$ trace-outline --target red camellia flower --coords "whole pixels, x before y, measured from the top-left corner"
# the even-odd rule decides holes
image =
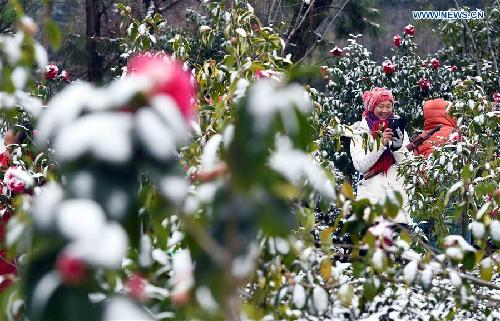
[[[453,142],[461,140],[460,139],[460,134],[459,136],[458,132],[453,132],[451,135],[450,133],[449,140]]]
[[[430,87],[430,82],[429,80],[425,78],[421,78],[418,82],[418,84],[421,90],[428,90]]]
[[[413,25],[409,24],[410,25],[405,26],[404,31],[405,34],[409,36],[414,36],[415,32],[415,27]]]
[[[340,57],[342,55],[343,51],[341,48],[336,47],[333,49],[329,51],[331,52],[329,52],[331,56]]]
[[[81,259],[74,257],[67,253],[64,253],[58,257],[56,264],[56,269],[61,277],[64,283],[71,285],[78,285],[82,283],[86,277],[87,271],[86,265]]]
[[[154,81],[154,85],[150,95],[153,96],[162,94],[170,96],[176,103],[180,111],[186,120],[190,119],[194,116],[193,99],[195,92],[194,86],[191,80],[191,75],[189,71],[184,70],[181,62],[177,61],[166,55],[161,53],[157,54],[147,53],[134,56],[130,61],[127,68],[130,74],[146,75]]]
[[[146,298],[145,288],[147,284],[147,280],[140,275],[138,274],[133,274],[131,278],[127,280],[126,286],[129,290],[130,291],[130,295],[137,300],[142,301]]]
[[[60,75],[61,79],[66,82],[69,82],[69,73],[65,70],[63,70]]]
[[[438,69],[440,66],[440,61],[436,58],[432,58],[430,62],[431,62],[431,65],[433,69]]]
[[[452,65],[451,67],[450,65],[450,70],[454,72],[458,70],[458,67],[456,65]]]
[[[395,35],[393,38],[393,42],[395,46],[400,47],[402,41],[402,37],[399,35]]]
[[[500,103],[500,93],[498,92],[494,92],[496,93],[493,93],[492,97],[494,101],[494,102],[499,103]]]
[[[49,80],[53,80],[57,77],[58,73],[58,68],[56,65],[50,64],[45,67],[44,76],[44,77]]]
[[[391,74],[395,71],[395,67],[391,61],[386,61],[382,64],[383,68],[383,71],[387,74]]]
[[[8,168],[4,175],[3,181],[3,185],[7,187],[8,190],[15,194],[22,193],[25,191],[25,182],[21,179],[19,174],[21,174],[25,172],[21,169],[15,166]]]

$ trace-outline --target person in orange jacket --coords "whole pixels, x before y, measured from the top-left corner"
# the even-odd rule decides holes
[[[425,101],[423,106],[424,124],[424,132],[420,135],[424,135],[437,126],[441,125],[441,128],[413,150],[415,155],[421,155],[425,157],[429,157],[433,153],[435,149],[439,148],[450,141],[458,140],[460,136],[458,131],[457,120],[448,113],[447,109],[450,103],[440,98]],[[461,218],[456,221],[450,220],[447,223],[449,226],[451,234],[461,234]],[[431,218],[428,226],[423,228],[425,232],[427,232],[431,244],[434,245],[436,240],[431,233],[433,222]],[[465,238],[470,241],[471,237],[470,231],[468,231]]]
[[[437,148],[447,143],[449,140],[458,139],[459,135],[458,136],[457,120],[448,114],[447,109],[449,104],[450,103],[440,98],[426,101],[423,106],[424,124],[424,134],[439,125],[442,125],[441,129],[439,130],[426,140],[419,146],[414,149],[414,155],[422,155],[427,157]]]

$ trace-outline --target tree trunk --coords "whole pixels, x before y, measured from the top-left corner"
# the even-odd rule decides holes
[[[328,16],[332,8],[332,0],[311,0],[309,5],[297,6],[297,12],[293,15],[299,18],[295,20],[295,25],[291,26],[291,30],[288,36],[289,38],[287,44],[286,52],[292,54],[292,61],[296,61],[300,60],[311,46],[318,40],[315,31]]]
[[[97,44],[101,34],[100,15],[99,11],[101,0],[86,0],[86,30],[87,42],[86,44],[88,56],[87,67],[87,77],[89,82],[101,82],[103,78],[103,57],[101,57],[97,49]]]

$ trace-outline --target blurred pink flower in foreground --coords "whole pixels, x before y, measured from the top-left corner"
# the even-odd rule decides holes
[[[146,299],[146,297],[145,288],[147,284],[147,280],[139,274],[135,273],[127,280],[126,285],[130,292],[130,295],[137,300],[142,301]]]
[[[268,69],[270,70],[258,70],[255,72],[255,76],[258,80],[266,78],[271,79],[278,81],[281,81],[281,74],[278,72]]]
[[[150,95],[153,96],[161,94],[170,96],[176,103],[180,111],[186,120],[190,119],[194,116],[193,99],[195,92],[194,86],[191,80],[190,72],[183,69],[181,62],[175,60],[164,54],[143,53],[135,56],[130,60],[127,69],[130,74],[145,75],[149,77],[154,81],[154,85]]]
[[[72,256],[67,253],[62,253],[58,258],[56,264],[56,269],[61,277],[64,283],[71,285],[78,285],[82,283],[85,279],[87,274],[87,270],[86,266],[84,262],[78,258]]]

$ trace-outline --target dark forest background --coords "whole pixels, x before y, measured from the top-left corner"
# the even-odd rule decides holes
[[[294,61],[317,61],[323,59],[334,46],[343,47],[349,35],[363,33],[364,37],[360,40],[371,53],[376,60],[383,60],[383,56],[390,56],[393,36],[401,33],[406,24],[415,24],[418,34],[416,40],[421,55],[431,54],[437,51],[441,44],[441,39],[432,32],[438,21],[428,20],[413,20],[411,14],[412,10],[446,10],[457,6],[483,9],[488,5],[494,5],[494,1],[464,0],[442,0],[438,1],[420,0],[309,0],[255,0],[251,2],[264,25],[271,25],[282,29],[282,33]],[[172,28],[191,29],[186,17],[188,10],[200,10],[202,0],[34,0],[21,0],[26,12],[40,25],[49,19],[57,24],[61,31],[61,44],[58,49],[50,48],[43,32],[38,35],[49,51],[49,60],[70,72],[73,79],[77,78],[100,82],[108,80],[113,76],[111,68],[115,66],[120,54],[120,36],[128,25],[114,5],[120,2],[130,7],[134,16],[138,18],[144,17],[149,11],[161,14]],[[12,29],[13,13],[8,4],[8,0],[0,0],[0,33],[8,32]],[[229,6],[235,0],[227,0]]]

